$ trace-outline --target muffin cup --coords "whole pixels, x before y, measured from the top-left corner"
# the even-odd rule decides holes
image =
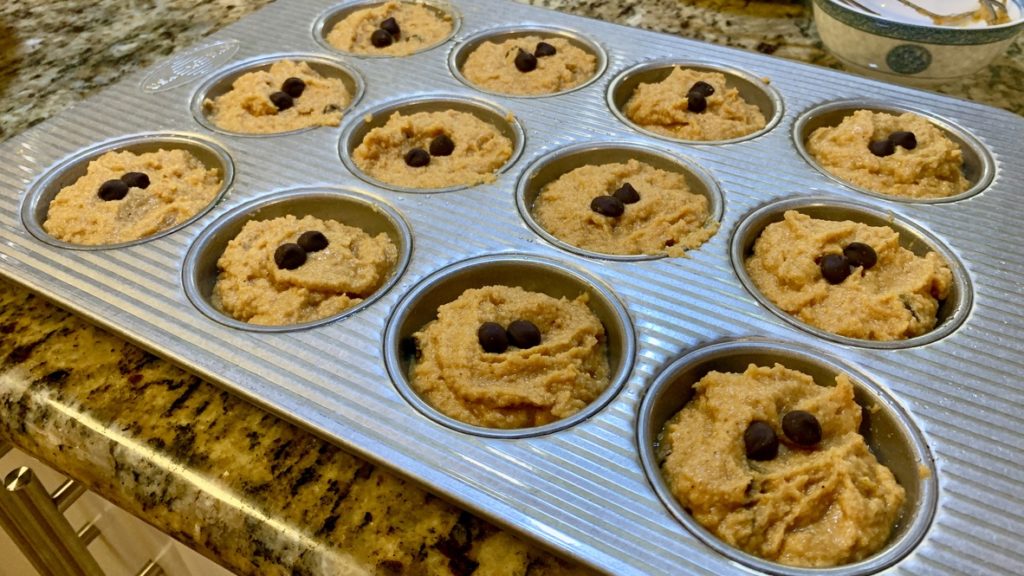
[[[718,342],[696,348],[664,369],[649,388],[641,402],[637,428],[637,441],[643,468],[655,492],[672,514],[691,532],[707,545],[730,559],[765,573],[792,576],[807,576],[825,574],[848,576],[869,574],[893,565],[913,550],[928,530],[936,507],[938,484],[934,462],[922,435],[903,408],[884,390],[858,371],[833,358],[802,345],[752,338]],[[675,498],[661,472],[657,449],[665,423],[692,399],[694,384],[710,371],[743,372],[751,363],[772,367],[776,362],[812,376],[818,385],[833,386],[836,374],[846,373],[854,385],[856,402],[867,416],[862,423],[860,432],[878,461],[889,468],[906,491],[906,501],[888,542],[882,549],[864,560],[832,568],[798,568],[769,561],[744,552],[723,541],[697,522]]]
[[[378,6],[384,4],[387,0],[355,0],[357,1],[343,3],[330,8],[319,16],[314,23],[312,30],[313,39],[323,48],[332,52],[360,58],[401,58],[421,53],[433,49],[446,43],[460,30],[462,21],[461,15],[454,5],[444,0],[401,0],[410,3],[422,5],[441,14],[448,15],[452,22],[452,31],[445,37],[436,43],[404,56],[397,56],[386,54],[370,54],[347,52],[336,48],[327,41],[327,37],[335,26],[356,10]]]
[[[665,140],[690,144],[728,144],[750,140],[768,132],[781,120],[784,112],[783,100],[776,90],[760,79],[746,72],[705,62],[668,60],[658,60],[639,64],[622,72],[611,81],[606,96],[607,104],[612,113],[624,124],[644,134]],[[670,137],[641,127],[628,118],[622,109],[632,96],[639,84],[661,82],[669,76],[674,67],[678,67],[724,74],[728,87],[736,88],[745,101],[758,107],[766,120],[766,125],[761,129],[741,137],[722,140],[687,140]]]
[[[383,351],[387,369],[400,394],[426,417],[460,432],[491,438],[519,438],[547,434],[568,428],[594,415],[616,395],[628,379],[635,356],[635,335],[628,312],[609,287],[599,280],[563,263],[530,255],[512,253],[478,257],[453,264],[436,272],[416,285],[399,303],[386,328]],[[410,354],[403,350],[403,342],[436,317],[438,308],[458,298],[466,290],[491,285],[517,286],[529,291],[544,293],[557,298],[575,298],[585,292],[590,296],[589,306],[605,327],[611,376],[607,389],[585,408],[572,416],[542,426],[514,429],[497,429],[468,424],[447,416],[431,406],[412,388],[407,374],[411,364]]]
[[[493,95],[516,98],[540,98],[560,95],[581,89],[591,84],[603,75],[607,67],[607,55],[602,46],[588,37],[569,29],[551,26],[529,25],[531,26],[514,26],[485,30],[461,40],[449,53],[448,63],[453,76],[470,88]],[[471,82],[462,74],[462,68],[471,53],[485,42],[499,42],[531,35],[561,38],[596,57],[596,68],[593,76],[581,84],[558,92],[539,94],[511,94],[489,90]]]
[[[954,124],[926,112],[909,107],[866,100],[844,100],[822,104],[803,113],[794,123],[793,136],[796,148],[807,163],[832,180],[865,194],[892,201],[912,203],[945,203],[964,199],[979,193],[993,181],[995,169],[993,158],[984,145],[972,135]],[[942,198],[911,198],[881,193],[857,186],[829,172],[812,157],[806,148],[806,141],[817,128],[838,126],[843,120],[858,110],[888,113],[898,115],[909,112],[923,117],[940,130],[961,149],[963,157],[963,172],[971,187],[962,193]]]
[[[127,247],[160,238],[183,228],[200,218],[219,202],[231,185],[234,177],[234,167],[232,159],[226,150],[213,141],[197,135],[175,132],[155,132],[126,136],[79,151],[65,158],[50,168],[30,186],[21,208],[22,221],[29,232],[38,239],[56,247],[78,250],[101,250]],[[222,181],[219,191],[207,206],[188,219],[181,223],[137,240],[110,244],[90,245],[72,243],[57,239],[45,231],[43,224],[47,219],[50,203],[63,188],[71,185],[87,173],[88,163],[109,152],[128,151],[137,154],[155,152],[162,148],[185,150],[201,161],[208,169],[218,169]]]
[[[897,217],[892,213],[854,202],[844,202],[828,198],[805,197],[787,199],[761,207],[743,219],[732,236],[731,255],[734,268],[743,285],[761,304],[786,321],[818,337],[853,346],[880,349],[895,349],[915,347],[936,341],[947,336],[959,327],[970,311],[973,300],[973,288],[963,263],[940,240],[908,220]],[[936,327],[927,333],[903,340],[881,341],[844,337],[807,324],[773,304],[756,286],[746,270],[745,259],[753,253],[753,245],[765,227],[772,223],[782,221],[787,210],[794,210],[817,219],[841,221],[848,220],[874,226],[886,226],[899,233],[901,246],[920,256],[932,251],[941,256],[952,272],[953,282],[949,296],[939,305]]]
[[[496,127],[501,134],[512,141],[513,149],[511,156],[501,168],[495,172],[496,176],[508,170],[517,160],[522,152],[525,142],[525,132],[513,113],[494,104],[481,100],[458,96],[442,95],[431,95],[397,100],[381,105],[359,117],[351,119],[343,131],[339,144],[339,153],[344,164],[353,174],[370,184],[382,188],[405,193],[431,193],[456,191],[472,187],[464,184],[440,188],[405,188],[381,181],[365,173],[357,166],[352,158],[352,154],[370,131],[386,124],[391,114],[397,111],[410,115],[421,112],[440,112],[450,110],[469,113]]]
[[[209,130],[229,135],[247,137],[272,137],[299,133],[321,127],[313,126],[288,131],[271,133],[247,133],[230,131],[217,126],[208,117],[203,104],[207,99],[212,100],[230,91],[234,81],[244,74],[256,71],[268,70],[274,63],[287,60],[306,63],[313,70],[322,76],[341,80],[351,96],[350,102],[342,111],[342,118],[357,105],[364,93],[364,82],[359,73],[340,61],[320,55],[308,53],[282,53],[262,56],[243,60],[216,72],[195,91],[191,99],[190,108],[196,121]]]
[[[516,191],[516,201],[521,217],[534,232],[550,243],[560,248],[583,256],[622,261],[637,261],[664,258],[665,254],[644,254],[628,255],[599,253],[575,246],[557,238],[537,223],[532,214],[534,202],[543,188],[563,175],[581,166],[623,162],[633,159],[649,164],[659,169],[683,174],[691,191],[708,199],[709,219],[720,222],[723,211],[722,193],[716,181],[693,161],[666,151],[634,143],[624,142],[599,142],[578,144],[566,147],[536,160],[525,170],[519,180]]]
[[[185,293],[194,306],[210,319],[233,328],[257,332],[282,332],[299,330],[322,325],[351,315],[371,305],[390,290],[405,270],[411,257],[412,236],[409,227],[397,211],[378,198],[341,188],[316,187],[294,189],[275,193],[240,206],[221,216],[199,235],[185,257],[182,276]],[[213,306],[212,293],[219,273],[217,263],[229,242],[237,236],[247,222],[273,219],[288,215],[300,217],[310,215],[323,219],[332,219],[361,229],[372,236],[384,232],[398,248],[398,259],[388,280],[364,301],[338,314],[307,322],[275,326],[257,325],[238,320]]]

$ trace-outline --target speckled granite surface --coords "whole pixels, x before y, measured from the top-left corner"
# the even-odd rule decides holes
[[[521,574],[575,573],[575,569],[400,480],[95,328],[4,280],[0,280],[0,435],[87,483],[97,492],[235,571],[250,573]],[[0,6],[0,141],[50,116],[131,71],[147,65],[270,2],[266,0],[177,0],[120,2],[115,0],[8,0]],[[801,3],[782,0],[775,2],[648,0],[635,1],[533,0],[538,4],[579,14],[835,67],[815,36],[808,9]],[[986,70],[942,90],[1024,114],[1024,41],[1018,39],[1009,52]]]

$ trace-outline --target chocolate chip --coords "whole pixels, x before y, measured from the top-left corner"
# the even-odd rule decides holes
[[[147,174],[140,172],[128,172],[121,176],[120,180],[128,186],[143,189],[148,188],[151,182]]]
[[[838,254],[829,254],[822,257],[819,264],[822,276],[831,284],[841,284],[850,274],[850,266],[845,256]]]
[[[536,325],[529,321],[525,320],[516,320],[509,324],[507,331],[508,340],[513,345],[521,349],[529,349],[541,343],[542,336],[540,331]]]
[[[307,231],[300,235],[296,243],[307,253],[316,252],[324,249],[329,245],[329,241],[323,233],[319,231]]]
[[[889,138],[895,145],[900,146],[908,150],[912,150],[917,147],[917,142],[915,134],[909,131],[897,131],[890,134]]]
[[[689,90],[688,94],[699,94],[707,98],[715,93],[715,88],[707,82],[701,81],[697,81]]]
[[[282,84],[281,90],[293,98],[299,98],[303,93],[306,87],[305,83],[302,79],[295,77],[288,77]]]
[[[430,154],[421,148],[414,148],[405,153],[404,160],[408,166],[417,168],[427,166],[430,162]]]
[[[397,38],[399,37],[401,31],[399,25],[394,17],[389,17],[380,23],[379,28],[389,33],[392,37]]]
[[[371,35],[370,40],[372,45],[377,48],[384,48],[390,46],[394,40],[392,35],[386,30],[378,28]]]
[[[744,442],[747,459],[762,461],[772,460],[777,456],[779,444],[777,437],[772,427],[767,423],[763,421],[752,421],[744,433]]]
[[[557,51],[555,47],[548,43],[542,41],[537,44],[534,52],[534,56],[539,57],[546,57],[555,55]]]
[[[121,180],[108,180],[99,186],[98,197],[105,201],[121,200],[126,196],[130,187]]]
[[[535,70],[537,66],[537,58],[532,54],[525,51],[520,48],[514,60],[514,64],[519,71],[525,73]]]
[[[640,195],[632,185],[627,182],[614,192],[613,196],[619,200],[624,204],[632,204],[638,202],[640,199]]]
[[[895,152],[895,145],[891,139],[886,139],[880,140],[871,141],[868,145],[870,152],[876,156],[881,157],[885,157],[891,155]]]
[[[285,92],[275,92],[270,94],[269,98],[279,111],[283,111],[293,107],[294,103],[293,98]]]
[[[453,153],[455,146],[454,142],[446,134],[442,134],[432,139],[429,146],[429,153],[433,156],[448,156]]]
[[[707,107],[707,102],[705,96],[697,93],[691,93],[687,95],[687,107],[689,111],[696,113],[701,113],[705,111]]]
[[[286,243],[279,246],[276,250],[274,256],[275,263],[279,269],[288,270],[293,270],[301,266],[305,263],[307,258],[305,250],[297,244],[293,243]]]
[[[853,267],[862,267],[865,269],[871,269],[877,262],[877,254],[871,246],[860,242],[852,242],[843,249],[843,254],[847,260],[849,265]]]
[[[799,410],[796,410],[786,413],[782,420],[782,428],[785,435],[791,442],[800,446],[813,446],[819,443],[822,437],[822,432],[820,424],[814,415],[808,412]]]
[[[624,212],[625,207],[622,201],[613,196],[598,196],[592,200],[590,205],[591,210],[599,214],[611,217],[616,217],[621,216]]]
[[[508,348],[509,340],[505,330],[500,324],[493,322],[484,322],[479,327],[477,333],[479,343],[484,351],[490,353],[502,353]]]

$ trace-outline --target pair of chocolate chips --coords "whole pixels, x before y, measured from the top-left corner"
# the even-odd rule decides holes
[[[538,327],[528,320],[515,320],[506,328],[495,322],[485,322],[480,325],[477,332],[478,340],[483,350],[489,353],[502,353],[511,345],[521,349],[528,349],[540,344],[542,339],[541,333]]]
[[[625,205],[635,203],[640,200],[640,195],[629,182],[625,183],[611,195],[604,195],[593,198],[590,206],[592,211],[605,216],[614,217],[620,216],[624,213]]]
[[[401,31],[399,26],[394,17],[389,17],[380,23],[378,29],[373,32],[370,39],[372,45],[377,48],[384,48],[389,46],[400,37]]]
[[[786,413],[782,420],[782,427],[785,437],[793,444],[803,447],[813,447],[821,441],[822,433],[820,424],[814,415],[805,411],[796,410]],[[749,425],[744,433],[744,444],[747,457],[752,460],[763,461],[774,459],[778,454],[779,441],[772,426],[765,421],[755,420]]]
[[[862,267],[866,270],[872,268],[877,262],[877,254],[871,246],[860,242],[852,242],[845,247],[842,254],[829,254],[822,257],[819,263],[822,276],[831,284],[840,284],[851,274],[853,268]]]
[[[894,154],[896,146],[900,146],[908,150],[912,150],[916,148],[917,142],[915,134],[909,131],[894,131],[886,139],[871,141],[868,145],[869,151],[876,156],[881,157],[885,157]]]
[[[454,142],[446,134],[442,134],[432,139],[429,145],[429,152],[421,148],[414,148],[408,151],[404,157],[404,161],[408,166],[417,168],[429,165],[432,156],[440,157],[452,155],[455,147]]]
[[[307,231],[300,235],[296,243],[286,243],[279,246],[276,250],[274,256],[275,263],[280,270],[293,270],[303,265],[307,260],[307,254],[323,250],[329,245],[329,241],[321,231]]]
[[[552,56],[557,53],[556,48],[551,44],[541,41],[536,46],[532,54],[520,48],[518,50],[514,60],[514,64],[519,71],[525,73],[535,70],[538,64],[538,58]]]
[[[288,77],[282,84],[280,91],[272,93],[269,97],[271,101],[279,111],[284,111],[294,106],[294,100],[300,97],[303,93],[306,87],[305,83],[302,79],[295,77]]]
[[[130,172],[122,175],[119,179],[109,180],[102,183],[98,190],[97,194],[100,199],[107,201],[122,200],[128,193],[130,188],[134,187],[142,189],[148,188],[150,184],[150,180],[147,174],[140,172]]]
[[[697,81],[690,89],[687,94],[687,107],[689,111],[696,113],[701,113],[705,111],[707,107],[707,98],[714,94],[715,90],[713,86],[703,81]]]

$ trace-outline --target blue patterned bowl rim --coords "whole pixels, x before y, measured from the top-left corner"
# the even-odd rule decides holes
[[[814,0],[815,6],[842,23],[875,35],[912,42],[948,45],[976,45],[987,44],[1009,39],[1019,33],[1024,22],[1023,17],[1006,24],[981,28],[966,28],[918,25],[890,20],[865,13],[853,7],[843,4],[838,0]],[[1021,6],[1020,0],[1007,0]]]

